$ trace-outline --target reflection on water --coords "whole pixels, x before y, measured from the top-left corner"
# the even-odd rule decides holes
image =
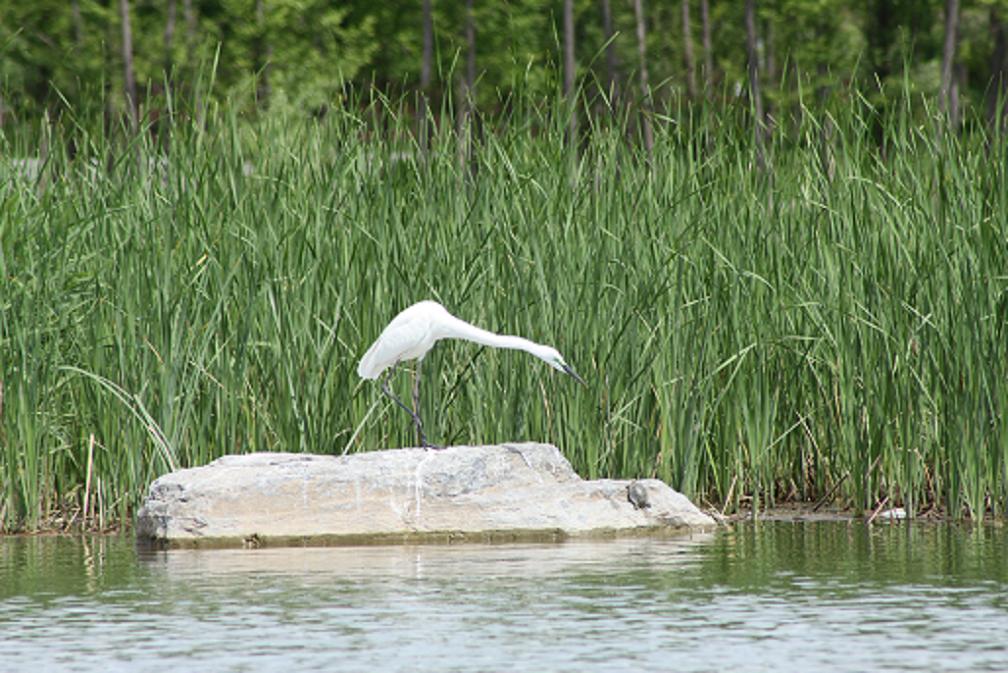
[[[1007,670],[1008,658],[1008,536],[1003,529],[966,529],[950,526],[866,527],[860,524],[809,522],[745,525],[683,540],[638,539],[544,545],[374,547],[146,552],[122,538],[0,538],[0,671],[73,670],[387,671],[518,670],[694,671],[807,669],[814,670]]]

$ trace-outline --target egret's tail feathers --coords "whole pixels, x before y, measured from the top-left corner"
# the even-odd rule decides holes
[[[374,343],[368,350],[359,362],[357,369],[358,375],[363,379],[373,380],[378,378],[383,368],[377,366],[375,354],[377,350],[377,343]]]

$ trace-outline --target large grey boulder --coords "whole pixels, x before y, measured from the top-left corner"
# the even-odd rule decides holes
[[[491,446],[454,446],[442,450],[402,449],[338,456],[278,453],[261,453],[225,456],[205,466],[173,472],[155,480],[136,520],[138,537],[173,545],[214,544],[340,543],[443,540],[551,539],[635,531],[659,532],[712,527],[713,519],[697,509],[687,498],[657,479],[631,481],[581,479],[554,445],[529,443]]]

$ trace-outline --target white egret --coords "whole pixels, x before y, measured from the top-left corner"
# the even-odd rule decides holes
[[[360,377],[371,380],[378,379],[384,371],[389,370],[381,385],[382,391],[411,416],[415,425],[422,445],[429,448],[419,413],[420,366],[424,357],[438,340],[449,338],[461,339],[492,347],[523,350],[541,359],[554,368],[571,376],[581,383],[586,383],[566,362],[557,349],[516,336],[497,334],[477,327],[452,315],[439,303],[427,300],[419,302],[405,309],[392,319],[361,359],[357,370]],[[413,388],[413,410],[393,394],[388,382],[400,361],[417,359]]]

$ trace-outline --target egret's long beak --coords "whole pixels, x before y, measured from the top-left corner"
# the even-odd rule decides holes
[[[565,372],[571,376],[577,381],[583,385],[587,386],[586,382],[567,364],[563,364],[562,367]]]

